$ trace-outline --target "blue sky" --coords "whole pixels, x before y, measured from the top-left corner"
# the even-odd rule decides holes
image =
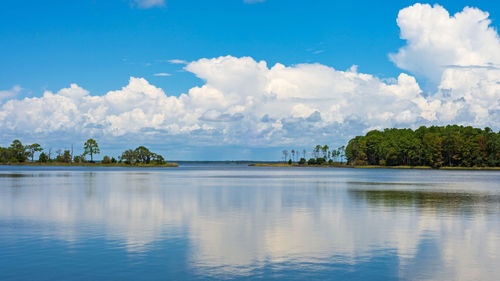
[[[264,60],[270,70],[277,63],[290,67],[300,64],[318,64],[341,71],[349,70],[352,65],[357,65],[357,72],[371,75],[382,81],[396,80],[401,72],[415,77],[423,96],[443,96],[444,83],[441,77],[425,75],[405,59],[389,59],[389,53],[395,54],[409,42],[399,38],[401,30],[396,21],[400,10],[413,5],[415,1],[313,1],[270,0],[249,4],[242,0],[220,1],[141,1],[113,0],[109,1],[4,1],[0,14],[0,91],[4,91],[6,98],[0,103],[5,113],[7,101],[42,96],[45,91],[57,92],[73,83],[86,90],[92,96],[102,96],[111,91],[119,90],[129,84],[130,77],[144,78],[148,83],[162,89],[167,96],[179,96],[198,86],[213,86],[216,79],[201,66],[195,64],[188,71],[185,64],[170,63],[173,59],[191,62],[228,56],[236,58],[249,57],[257,62]],[[161,150],[190,150],[185,153],[173,154],[173,158],[202,159],[274,159],[281,147],[308,148],[309,142],[286,135],[286,141],[260,141],[228,140],[222,124],[212,128],[208,134],[201,133],[200,142],[182,146],[186,139],[197,138],[199,132],[179,133],[166,126],[153,126],[164,136],[134,137],[138,131],[128,132],[126,144],[143,142]],[[319,126],[311,134],[320,136],[317,141],[340,144],[348,138],[376,125],[343,116]],[[470,5],[488,13],[492,29],[497,27],[500,5],[494,1],[440,1],[440,5],[452,16]],[[413,118],[407,122],[395,121],[379,125],[408,126],[451,122],[475,125],[498,125],[474,119],[475,113],[468,112],[452,118],[440,118],[439,113],[433,122]],[[2,119],[0,114],[1,143],[7,145],[13,135],[31,142],[37,137],[24,130],[19,117],[13,121]],[[223,110],[205,107],[198,120],[206,120],[204,113],[226,120],[228,116],[236,120],[247,120],[248,112],[234,105]],[[58,146],[57,134],[66,136],[65,143],[72,142],[79,143],[84,136],[62,129],[42,130],[43,142],[51,146]],[[495,57],[484,54],[485,59],[470,62],[480,65],[496,64]],[[107,146],[123,141],[124,133],[102,141]],[[339,137],[330,135],[332,126],[349,132]],[[446,65],[458,65],[467,60],[463,57],[446,61]],[[324,121],[327,114],[313,106],[307,105],[311,112],[319,112]],[[426,49],[412,56],[416,58],[434,52]],[[93,130],[86,133],[97,137],[107,133]],[[486,51],[471,49],[469,59],[479,52],[481,56]],[[166,135],[173,140],[167,145],[161,144]],[[19,112],[25,110],[22,103],[13,105]],[[303,113],[294,115],[290,104],[293,118],[307,118]],[[284,131],[286,122],[277,116]],[[490,34],[484,37],[486,41],[496,39]],[[221,85],[217,90],[229,95]],[[93,122],[94,128],[107,126]],[[460,90],[463,96],[467,97],[467,90]],[[490,113],[496,108],[485,108]],[[462,23],[456,28],[465,28]],[[144,125],[141,129],[152,127]]]
[[[247,56],[273,64],[279,62],[287,65],[308,62],[317,62],[345,70],[354,64],[359,65],[359,70],[385,77],[395,77],[400,71],[387,57],[388,52],[395,52],[404,42],[399,39],[399,29],[395,21],[399,10],[410,5],[416,1],[312,1],[269,0],[261,3],[247,4],[240,0],[216,1],[166,1],[166,6],[141,9],[124,0],[106,1],[5,1],[0,12],[0,56],[2,64],[1,89],[9,88],[15,83],[23,86],[26,95],[40,96],[45,89],[55,90],[76,83],[97,94],[122,87],[130,76],[146,77],[169,94],[177,95],[200,83],[191,74],[179,73],[180,66],[161,62],[173,59],[193,60],[226,55]],[[440,3],[453,14],[469,4],[490,12],[494,20],[500,5],[494,1],[444,1]],[[167,78],[152,75],[164,71],[173,75]]]

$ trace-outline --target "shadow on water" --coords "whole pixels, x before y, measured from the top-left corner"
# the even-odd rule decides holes
[[[357,201],[362,201],[372,206],[377,206],[397,208],[415,208],[427,211],[440,211],[449,214],[464,214],[487,213],[500,213],[500,194],[476,193],[453,192],[418,190],[368,189],[349,189],[348,193],[350,197]]]
[[[32,177],[35,175],[29,174],[14,173],[10,173],[8,174],[0,174],[0,178],[17,178],[28,177]]]
[[[44,173],[40,172],[42,173],[0,173],[0,178],[33,178],[38,177],[36,178],[47,177],[69,177],[73,176],[71,174],[67,172],[61,173],[56,173],[52,174]]]
[[[373,182],[349,181],[345,184],[352,185],[358,185],[377,186],[427,186],[425,187],[432,186],[437,186],[437,184],[427,183],[419,183],[415,182],[415,183],[395,182]],[[442,185],[442,184],[443,183],[439,184]]]

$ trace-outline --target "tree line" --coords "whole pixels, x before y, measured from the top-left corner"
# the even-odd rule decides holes
[[[382,131],[373,130],[362,136],[357,136],[349,141],[345,151],[348,164],[353,165],[371,165],[394,166],[400,165],[413,166],[429,166],[436,168],[445,166],[452,167],[493,167],[500,166],[500,132],[496,133],[487,127],[484,129],[474,128],[470,126],[449,125],[445,126],[420,127],[416,130],[408,129],[386,129]]]
[[[27,145],[23,145],[21,141],[16,139],[7,147],[0,147],[0,163],[22,163],[26,162],[53,163],[87,163],[85,162],[95,163],[94,156],[101,153],[98,143],[94,139],[90,138],[83,145],[83,153],[80,155],[73,155],[73,149],[67,150],[57,149],[54,154],[51,148],[45,150],[37,143]],[[163,156],[152,152],[144,146],[140,146],[135,149],[129,149],[125,151],[116,160],[114,157],[104,156],[101,163],[105,164],[122,163],[130,165],[145,164],[157,164],[161,165],[166,163]],[[35,161],[35,157],[38,152],[38,160]]]
[[[331,148],[327,145],[316,145],[309,154],[304,148],[302,151],[293,149],[289,151],[285,149],[282,152],[283,156],[283,160],[289,164],[297,163],[301,165],[306,165],[304,164],[312,165],[335,164],[342,164],[345,157],[345,146],[338,147],[337,149]],[[310,155],[309,160],[306,160],[308,155]]]

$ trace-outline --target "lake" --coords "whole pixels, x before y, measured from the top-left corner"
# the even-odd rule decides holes
[[[500,171],[466,171],[252,167],[241,165],[192,164],[174,168],[117,168],[0,166],[0,280],[202,280],[213,279],[318,280],[332,279],[339,280],[498,280],[500,273]]]

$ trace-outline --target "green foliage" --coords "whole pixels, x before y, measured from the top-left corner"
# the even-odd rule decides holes
[[[130,149],[125,151],[124,151],[121,156],[120,159],[122,161],[126,164],[132,164],[135,160],[136,159],[135,155],[134,150]]]
[[[320,157],[316,159],[316,163],[317,165],[321,165],[326,163],[326,159],[321,157]]]
[[[15,160],[18,162],[25,162],[27,159],[26,147],[23,146],[20,140],[14,140],[10,146],[11,147],[9,147],[13,154],[13,158],[10,159],[10,161]]]
[[[151,161],[152,153],[147,148],[143,146],[140,146],[136,148],[134,152],[135,153],[136,161],[139,163],[149,164]]]
[[[105,164],[110,164],[111,162],[111,158],[108,156],[104,156],[102,160],[102,163]]]
[[[32,162],[34,161],[35,153],[40,151],[38,162],[43,163],[51,162],[68,163],[86,163],[85,155],[90,155],[90,160],[93,164],[93,156],[100,153],[100,150],[96,141],[92,139],[88,139],[84,144],[84,153],[81,155],[75,155],[73,158],[70,150],[57,149],[57,157],[54,159],[50,159],[52,149],[48,149],[48,152],[43,152],[41,146],[37,143],[25,146],[18,140],[14,140],[9,147],[0,147],[0,163],[15,163],[26,162],[30,157]],[[161,165],[167,164],[163,156],[152,152],[147,148],[143,146],[139,146],[134,150],[130,149],[123,152],[119,158],[119,162],[114,158],[110,158],[108,155],[103,157],[102,163],[107,164],[124,163],[128,164]]]
[[[345,146],[338,147],[337,149],[332,149],[327,145],[316,145],[312,151],[312,157],[308,160],[305,159],[306,154],[306,150],[303,150],[303,156],[298,163],[301,165],[305,165],[306,163],[309,165],[322,165],[327,164],[332,165],[336,164],[343,163],[343,159],[345,158]],[[294,151],[291,155],[296,154],[298,158],[298,150],[291,150]],[[283,150],[284,152],[288,150]]]
[[[328,145],[323,145],[325,146],[321,147],[322,155],[323,153],[323,158],[326,159],[329,151],[329,149]]]
[[[5,148],[1,147],[0,148],[0,162],[3,163],[9,163],[7,162],[15,163],[24,162],[28,159],[29,153],[27,150],[27,147],[23,146],[23,144],[18,140],[14,140],[10,146]]]
[[[9,148],[6,148],[0,147],[0,162],[4,163],[11,162],[11,159],[14,159],[14,162],[17,162],[17,159],[15,159],[15,154],[13,150]]]
[[[58,155],[55,160],[57,162],[67,163],[71,163],[72,161],[71,154],[69,150],[64,150],[63,154],[62,155]]]
[[[47,154],[43,152],[41,154],[40,152],[39,159],[38,161],[42,163],[44,163],[48,162],[49,159],[48,158]]]
[[[453,167],[467,167],[500,166],[500,133],[493,133],[490,128],[481,129],[454,125],[443,126],[421,127],[414,131],[410,129],[386,129],[382,131],[370,131],[364,136],[358,136],[350,140],[344,151],[349,164],[354,165],[381,165],[394,166],[398,165],[413,166],[430,166],[436,168],[444,166]]]
[[[126,164],[157,164],[161,165],[166,163],[163,156],[152,152],[144,146],[138,146],[135,150],[129,149],[123,152],[119,158],[120,162],[124,162]]]
[[[84,163],[86,162],[84,156],[75,155],[73,159],[73,162],[76,163]]]
[[[290,165],[293,163],[291,158],[290,160],[289,158],[288,163]]]
[[[31,161],[34,162],[34,157],[37,151],[38,152],[39,152],[43,150],[39,144],[37,143],[33,143],[35,144],[28,145],[25,147],[26,151],[26,155],[27,157],[31,157]]]
[[[316,145],[316,146],[313,150],[313,152],[314,158],[318,158],[320,155],[320,151],[322,151],[323,147],[320,145]]]
[[[307,161],[308,165],[316,165],[316,159],[315,158],[311,158]]]
[[[83,156],[89,155],[90,153],[91,161],[92,163],[93,161],[93,155],[95,154],[99,154],[100,152],[100,150],[97,143],[94,139],[90,138],[84,144],[84,151]]]

